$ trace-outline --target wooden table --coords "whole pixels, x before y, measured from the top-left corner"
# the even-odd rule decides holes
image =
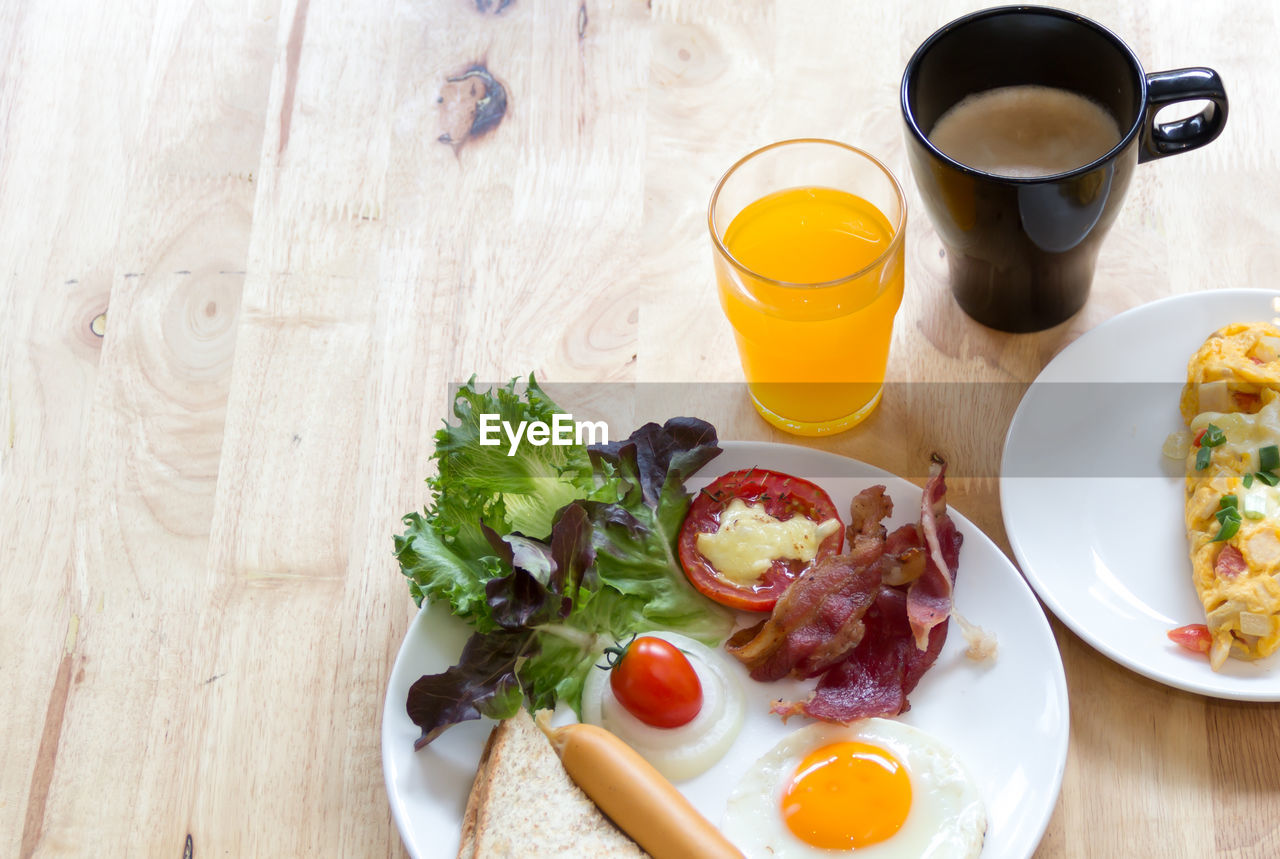
[[[451,382],[535,373],[552,382],[738,383],[741,372],[714,294],[703,212],[714,180],[737,156],[776,138],[813,135],[848,140],[879,154],[907,180],[896,89],[906,57],[935,27],[973,7],[952,2],[881,3],[449,0],[56,3],[16,0],[0,8],[0,258],[6,263],[0,324],[0,502],[0,654],[8,693],[0,696],[0,855],[402,855],[384,791],[379,753],[380,711],[389,670],[414,610],[389,549],[401,514],[423,504],[433,432],[446,413]],[[978,327],[951,303],[940,245],[911,188],[907,288],[890,361],[894,381],[1007,383],[1013,395],[995,425],[889,404],[863,428],[819,445],[908,474],[934,449],[974,463],[953,502],[1006,549],[991,458],[1022,386],[1074,337],[1121,310],[1165,295],[1228,286],[1276,286],[1280,25],[1266,3],[1164,3],[1120,9],[1102,1],[1068,4],[1116,29],[1153,70],[1206,63],[1221,71],[1233,103],[1229,125],[1211,148],[1142,167],[1101,257],[1093,297],[1076,319],[1039,335],[1008,336]],[[1071,753],[1059,804],[1037,856],[1264,856],[1280,854],[1280,708],[1203,699],[1159,686],[1113,664],[1054,622],[1072,695]],[[738,398],[710,408],[724,438],[779,439]]]

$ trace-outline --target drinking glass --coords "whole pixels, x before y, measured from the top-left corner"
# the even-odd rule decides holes
[[[773,143],[743,157],[722,176],[711,197],[708,216],[720,302],[734,330],[739,355],[755,408],[770,424],[793,434],[815,436],[845,431],[870,415],[881,398],[894,320],[903,295],[905,199],[897,180],[879,160],[855,147],[829,140],[799,139]]]

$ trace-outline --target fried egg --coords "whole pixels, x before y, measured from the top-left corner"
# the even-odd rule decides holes
[[[674,728],[660,728],[646,724],[626,710],[613,694],[607,670],[592,670],[584,684],[582,700],[582,721],[602,727],[617,735],[671,781],[685,781],[703,773],[723,757],[741,730],[745,711],[743,692],[735,668],[728,663],[727,657],[686,636],[666,631],[649,631],[644,636],[664,639],[682,650],[696,672],[703,691],[703,704],[697,715],[687,724]]]
[[[979,793],[954,753],[936,738],[906,724],[874,717],[847,726],[816,723],[790,734],[754,763],[729,797],[721,829],[747,857],[816,857],[831,859],[835,851],[848,851],[860,859],[974,857],[981,853],[987,818]]]

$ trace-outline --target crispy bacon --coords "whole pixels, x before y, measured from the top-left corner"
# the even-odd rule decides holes
[[[908,696],[938,657],[947,635],[951,610],[951,594],[958,565],[962,536],[946,512],[944,471],[946,465],[937,459],[923,495],[920,525],[899,527],[885,541],[883,564],[890,571],[896,564],[904,568],[911,553],[924,556],[923,573],[906,588],[883,581],[873,603],[861,619],[866,633],[845,658],[825,672],[807,700],[775,702],[771,710],[785,718],[799,713],[830,722],[846,723],[871,716],[897,715],[909,709]]]
[[[922,497],[920,529],[927,550],[924,570],[908,589],[907,613],[917,648],[923,651],[930,645],[930,630],[947,619],[951,612],[952,600],[952,584],[957,566],[962,537],[946,512],[945,463],[935,457]]]
[[[771,709],[785,719],[792,715],[803,714],[829,722],[848,723],[861,718],[897,715],[909,709],[908,696],[937,657],[946,639],[948,623],[937,624],[930,631],[926,649],[921,650],[916,647],[908,615],[908,599],[899,588],[883,587],[865,617],[866,633],[861,643],[848,658],[825,673],[810,699],[793,702],[776,702]]]
[[[1247,564],[1242,554],[1234,545],[1224,544],[1215,562],[1214,569],[1215,573],[1219,578],[1228,579],[1236,577],[1248,569]]]
[[[924,570],[926,555],[918,527],[914,524],[905,524],[889,534],[886,539],[883,563],[883,579],[885,584],[895,586],[908,584],[918,578]]]
[[[897,557],[920,548],[922,543],[918,528],[915,524],[904,524],[889,534],[886,539],[885,548],[885,555]]]
[[[881,583],[881,562],[885,541],[883,519],[892,514],[892,503],[879,484],[860,492],[851,506],[850,553],[822,559],[793,582],[777,602],[769,618],[754,627],[734,634],[725,649],[747,666],[753,679],[767,683],[790,675],[812,677],[842,660],[864,637],[862,617],[875,598]]]
[[[856,547],[860,541],[874,540],[879,543],[879,551],[883,550],[887,531],[883,526],[883,520],[893,514],[893,502],[886,494],[885,485],[878,484],[861,491],[852,500],[850,506],[850,523],[846,529],[846,536],[851,548],[851,553],[856,554]]]

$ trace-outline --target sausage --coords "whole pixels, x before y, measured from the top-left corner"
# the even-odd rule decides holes
[[[743,854],[727,840],[723,834],[695,809],[675,787],[647,761],[615,735],[599,726],[578,723],[552,729],[549,724],[550,711],[541,711],[535,720],[551,742],[571,778],[616,825],[656,859],[742,859]]]

